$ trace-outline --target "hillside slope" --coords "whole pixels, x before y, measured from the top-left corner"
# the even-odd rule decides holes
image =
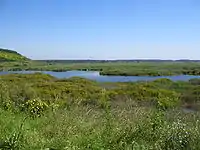
[[[11,50],[5,49],[0,48],[0,61],[21,61],[30,60],[24,56],[23,56],[15,51]]]

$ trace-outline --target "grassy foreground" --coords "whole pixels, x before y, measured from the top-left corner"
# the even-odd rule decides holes
[[[143,108],[135,108],[128,106],[124,108],[113,109],[109,111],[95,109],[88,107],[71,107],[67,109],[58,110],[55,112],[47,112],[42,116],[38,118],[27,118],[25,121],[26,115],[21,113],[12,113],[4,110],[0,110],[1,118],[0,122],[1,144],[2,149],[19,149],[30,150],[53,149],[62,150],[66,149],[73,150],[86,150],[90,149],[99,150],[103,149],[124,150],[134,149],[138,150],[142,149],[143,150],[155,149],[161,150],[166,149],[170,150],[175,149],[185,150],[189,149],[198,150],[200,146],[200,133],[199,114],[190,114],[184,115],[179,112],[171,112],[169,117],[166,112],[164,113]]]
[[[167,79],[161,79],[150,82],[122,83],[100,83],[80,78],[75,78],[59,80],[51,76],[37,73],[28,75],[8,75],[0,76],[0,149],[5,150],[9,149],[18,150],[43,150],[48,149],[67,150],[86,150],[90,149],[95,150],[133,150],[131,149],[140,150],[170,150],[174,149],[179,150],[189,150],[187,149],[198,150],[200,147],[200,122],[199,105],[200,99],[199,95],[200,87],[200,80],[194,79],[187,82],[173,82]],[[192,113],[184,112],[182,108],[189,108],[194,111]]]

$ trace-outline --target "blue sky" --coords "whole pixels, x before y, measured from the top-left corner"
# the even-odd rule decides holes
[[[0,47],[13,49],[33,59],[122,59],[155,58],[166,59],[200,59],[200,4],[199,0],[0,0]]]

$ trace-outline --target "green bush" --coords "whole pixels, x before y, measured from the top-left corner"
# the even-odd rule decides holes
[[[44,111],[47,110],[48,106],[45,102],[41,101],[38,97],[37,99],[28,100],[28,101],[21,105],[21,108],[22,110],[27,112],[30,116],[35,118],[36,117],[41,117],[39,116],[43,115]]]
[[[161,108],[165,108],[163,109],[174,107],[179,105],[180,103],[180,94],[177,93],[173,91],[165,90],[158,90],[158,97],[156,98],[157,104],[158,107]]]

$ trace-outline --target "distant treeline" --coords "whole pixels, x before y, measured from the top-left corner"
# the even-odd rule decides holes
[[[200,60],[188,60],[190,59],[186,60],[188,59],[172,60],[168,60],[152,59],[140,59],[124,60],[91,60],[87,59],[89,60],[81,59],[83,60],[34,60],[37,61],[41,62],[54,63],[100,63],[115,62],[137,62],[135,63],[144,62],[200,62]]]

